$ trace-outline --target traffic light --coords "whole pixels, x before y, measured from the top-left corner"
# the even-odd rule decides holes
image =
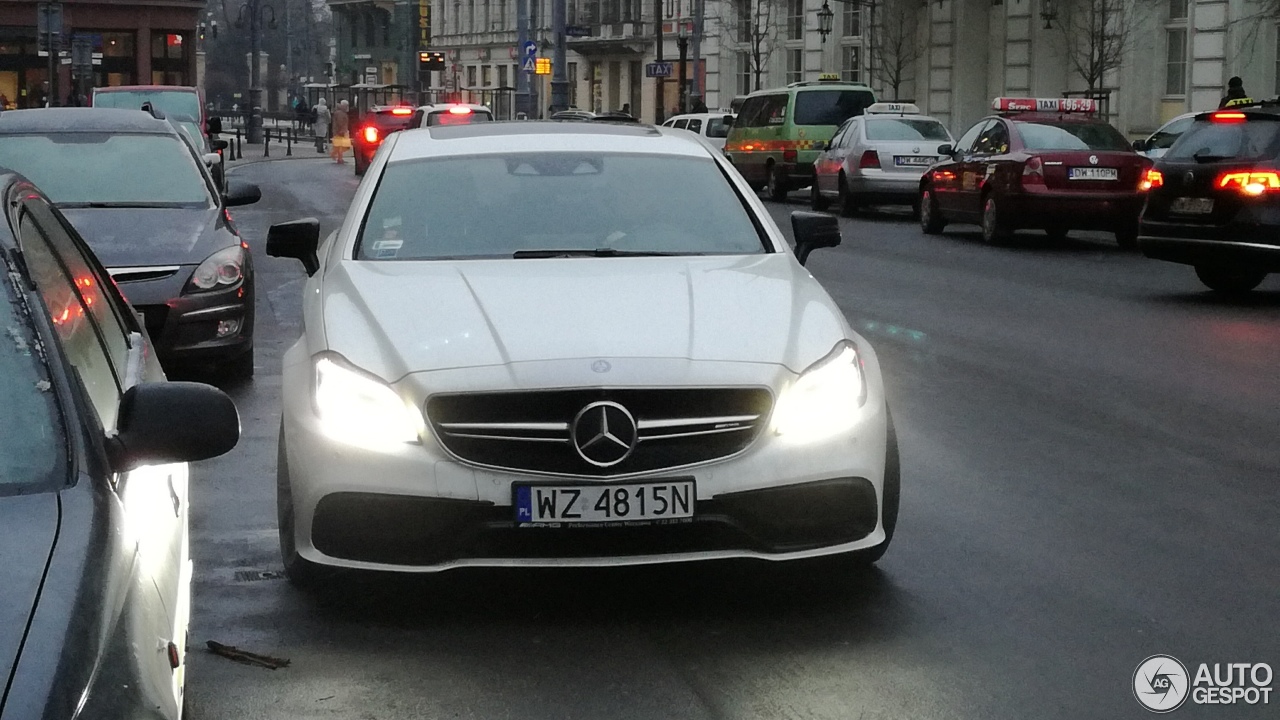
[[[419,51],[418,56],[419,72],[427,72],[435,70],[443,71],[445,68],[445,56],[443,52],[439,51]]]

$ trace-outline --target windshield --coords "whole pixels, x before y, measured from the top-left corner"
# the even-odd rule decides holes
[[[1172,145],[1164,158],[1172,160],[1192,160],[1197,158],[1228,159],[1246,161],[1275,158],[1280,152],[1280,122],[1266,119],[1235,123],[1218,123],[1206,121],[1198,121]]]
[[[25,492],[48,483],[50,476],[59,466],[59,459],[65,452],[54,395],[49,386],[49,378],[24,309],[18,302],[7,272],[0,281],[0,328],[4,329],[0,343],[0,431],[0,496]]]
[[[948,141],[950,137],[942,124],[936,120],[928,119],[898,118],[878,118],[866,120],[866,136],[869,141]]]
[[[434,111],[427,116],[427,126],[452,125],[460,125],[492,121],[492,116],[486,111],[453,112],[449,111]]]
[[[46,135],[18,135],[0,136],[0,154],[5,166],[26,176],[57,204],[131,204],[194,207],[206,207],[213,201],[204,176],[187,146],[176,136],[151,134],[57,133]]]
[[[144,103],[150,102],[170,119],[190,119],[198,122],[202,115],[198,94],[194,92],[173,90],[135,90],[131,91],[95,92],[92,104],[96,107],[126,109],[140,109]]]
[[[1124,151],[1131,150],[1131,146],[1120,132],[1109,124],[1084,122],[1065,122],[1057,123],[1045,121],[1035,122],[1023,121],[1016,123],[1021,134],[1025,148],[1029,150],[1096,151]]]
[[[838,126],[851,117],[862,114],[866,107],[876,102],[873,94],[868,90],[833,90],[811,90],[796,93],[795,108],[793,119],[794,125],[823,125]]]
[[[509,257],[520,251],[565,250],[676,254],[748,254],[764,252],[763,241],[745,206],[713,160],[704,158],[626,154],[546,152],[406,161],[390,164],[384,173],[362,228],[355,257],[368,260]]]

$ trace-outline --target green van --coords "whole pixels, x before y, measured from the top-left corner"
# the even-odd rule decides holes
[[[753,188],[768,187],[769,196],[775,200],[783,200],[789,191],[810,185],[814,176],[814,163],[839,126],[850,117],[860,115],[877,100],[871,88],[864,84],[823,79],[789,84],[783,88],[758,91],[747,96],[726,140],[725,154]]]

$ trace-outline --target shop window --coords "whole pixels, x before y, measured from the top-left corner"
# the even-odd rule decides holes
[[[124,58],[133,59],[135,55],[135,38],[134,33],[101,33],[102,43],[101,48],[96,50],[103,53],[104,58]]]

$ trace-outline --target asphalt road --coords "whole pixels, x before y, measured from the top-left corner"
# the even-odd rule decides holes
[[[238,167],[230,177],[262,184],[264,200],[233,215],[255,253],[259,281],[258,374],[251,384],[231,388],[243,416],[244,439],[232,455],[200,465],[193,474],[193,546],[197,579],[188,690],[192,718],[407,718],[665,718],[1062,719],[1148,717],[1131,692],[1134,669],[1148,655],[1170,653],[1194,671],[1198,663],[1267,662],[1280,669],[1280,471],[1280,281],[1273,277],[1248,302],[1228,303],[1204,293],[1190,270],[1122,253],[1102,235],[1053,244],[1031,233],[1010,249],[983,246],[973,230],[926,238],[904,214],[878,214],[843,221],[844,246],[814,253],[809,266],[880,355],[901,440],[904,485],[899,533],[877,572],[849,576],[821,563],[788,568],[755,563],[561,572],[460,571],[416,579],[364,578],[316,597],[299,593],[280,578],[273,488],[281,353],[299,335],[301,268],[262,253],[268,224],[313,214],[334,229],[356,185],[349,166],[299,160]],[[206,639],[292,660],[276,671],[240,665],[201,651]],[[1173,717],[1278,717],[1280,697],[1268,707],[1184,705]],[[793,204],[770,206],[784,228],[800,195]]]

